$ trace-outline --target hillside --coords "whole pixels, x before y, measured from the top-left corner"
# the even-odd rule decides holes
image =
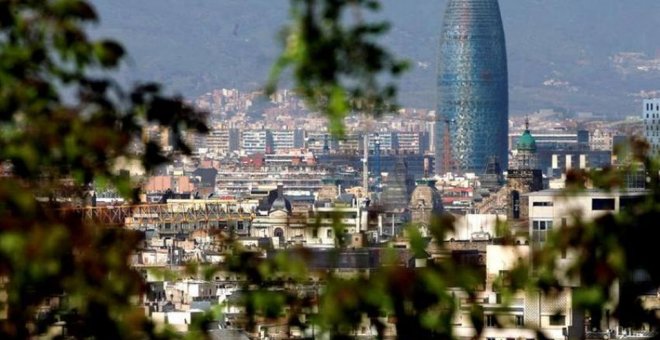
[[[511,107],[512,115],[549,107],[563,108],[573,111],[589,111],[611,115],[633,114],[640,111],[640,91],[660,91],[660,59],[660,49],[657,38],[660,34],[660,0],[500,0],[508,47]],[[125,42],[133,61],[123,69],[122,76],[127,81],[147,79],[163,82],[172,90],[193,97],[217,87],[234,87],[245,90],[258,88],[267,75],[270,64],[279,51],[276,36],[287,15],[287,0],[93,0],[102,18],[102,24],[93,30],[93,34],[114,37]],[[438,34],[446,0],[384,0],[384,12],[378,16],[393,21],[393,29],[382,41],[398,54],[410,59],[415,67],[402,81],[401,101],[406,105],[420,107],[433,107],[435,103],[435,71]],[[623,52],[637,52],[643,54],[619,55]]]

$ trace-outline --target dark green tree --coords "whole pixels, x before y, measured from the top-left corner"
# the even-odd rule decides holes
[[[0,338],[25,338],[44,333],[57,322],[65,322],[69,337],[132,338],[152,334],[149,324],[133,306],[130,299],[139,297],[143,289],[140,275],[129,267],[128,259],[140,240],[140,235],[120,229],[85,222],[80,216],[65,209],[62,201],[79,202],[84,199],[92,183],[115,186],[126,198],[132,197],[134,189],[130,179],[113,170],[120,165],[137,161],[147,170],[167,160],[157,142],[143,139],[143,132],[151,123],[171,128],[178,151],[187,151],[181,137],[184,130],[206,131],[203,115],[195,112],[178,98],[163,96],[156,84],[142,84],[126,91],[106,74],[121,63],[125,53],[121,45],[111,40],[91,40],[85,32],[86,27],[98,20],[95,10],[84,0],[2,0],[0,4],[0,157],[3,176],[0,180],[0,273],[4,297],[1,301]],[[59,308],[39,308],[52,305]]]
[[[117,84],[108,73],[120,65],[125,53],[119,42],[89,39],[84,28],[98,20],[93,8],[85,0],[0,0],[0,239],[0,337],[5,338],[27,338],[47,333],[52,326],[65,322],[69,337],[130,338],[157,337],[153,326],[131,300],[143,293],[143,278],[128,265],[128,258],[141,241],[141,235],[118,228],[90,223],[61,201],[82,202],[91,185],[113,185],[129,200],[137,193],[129,178],[114,171],[120,166],[137,160],[147,171],[168,160],[157,141],[144,139],[144,130],[153,124],[170,129],[177,151],[188,152],[182,136],[185,131],[205,132],[204,117],[177,98],[163,95],[157,84],[143,84],[127,89]],[[399,337],[452,338],[451,322],[458,304],[448,288],[458,289],[472,301],[483,277],[471,266],[460,266],[448,259],[416,271],[389,265],[367,277],[347,281],[330,275],[312,295],[301,294],[297,289],[308,279],[304,256],[257,259],[252,254],[235,251],[224,268],[242,273],[247,279],[244,289],[248,320],[287,315],[289,325],[307,326],[311,323],[298,317],[304,313],[312,315],[312,322],[332,336],[347,339],[365,316],[375,324],[381,337],[385,335],[385,318],[394,322]],[[351,110],[377,114],[393,110],[396,86],[388,82],[405,70],[405,64],[390,55],[376,40],[388,28],[386,23],[371,23],[362,17],[381,6],[378,0],[291,0],[292,19],[284,34],[285,50],[275,66],[267,89],[273,90],[282,71],[292,69],[296,90],[311,107],[328,115],[333,133],[342,134],[342,120]],[[652,191],[649,199],[617,215],[611,215],[557,234],[537,261],[540,275],[528,276],[525,267],[512,275],[511,288],[552,289],[556,284],[553,257],[568,247],[584,255],[568,270],[584,278],[576,302],[597,318],[615,282],[626,288],[613,315],[625,322],[658,324],[658,315],[644,310],[636,296],[645,289],[660,287],[653,242],[657,239],[658,204],[657,164],[645,157],[644,151],[631,152],[646,165]],[[414,258],[424,258],[425,240],[412,228],[408,234]],[[439,240],[451,226],[451,220],[437,221],[430,231]],[[469,313],[477,332],[483,328],[483,311],[475,307]],[[593,180],[610,187],[615,178],[600,175]],[[319,313],[307,313],[317,304]],[[57,308],[40,308],[46,304]]]

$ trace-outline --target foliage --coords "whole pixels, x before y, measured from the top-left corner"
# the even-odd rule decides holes
[[[461,307],[459,301],[467,302],[479,335],[483,328],[483,310],[476,307],[478,290],[483,289],[484,274],[483,269],[451,257],[432,262],[421,268],[413,268],[410,262],[428,257],[426,250],[429,240],[422,237],[415,225],[406,230],[412,249],[403,251],[384,247],[380,253],[381,266],[361,275],[354,275],[348,278],[335,271],[310,267],[314,253],[302,248],[291,248],[264,259],[251,252],[234,254],[223,269],[236,272],[246,277],[242,291],[247,320],[242,325],[250,331],[260,323],[275,323],[283,318],[287,327],[302,329],[307,335],[344,339],[354,338],[361,329],[373,329],[375,337],[383,338],[395,335],[410,337],[450,339],[453,333],[452,323]],[[429,230],[435,239],[444,239],[444,234],[453,229],[453,218],[437,216]],[[331,263],[337,266],[339,253],[348,249],[346,245],[338,245],[332,252]]]
[[[562,278],[577,279],[579,285],[574,291],[575,308],[586,311],[593,328],[599,328],[602,319],[607,318],[606,311],[624,327],[639,328],[645,325],[655,330],[660,329],[660,314],[644,305],[641,296],[660,289],[660,267],[657,263],[657,241],[660,237],[660,231],[657,227],[657,222],[660,218],[660,188],[658,184],[660,165],[657,158],[649,156],[647,143],[634,137],[618,151],[618,159],[623,161],[620,169],[607,169],[586,174],[585,178],[603,190],[619,190],[625,187],[625,178],[640,171],[645,174],[649,191],[640,199],[621,206],[619,213],[610,212],[590,221],[580,218],[572,225],[563,226],[551,236],[546,245],[535,253],[532,265],[538,269],[532,284],[545,292],[562,290]],[[567,266],[562,266],[557,259],[564,258],[569,253],[574,260]],[[576,211],[576,216],[581,217],[581,212]]]
[[[396,59],[374,40],[389,29],[389,24],[385,22],[368,22],[363,19],[363,12],[374,12],[380,8],[380,2],[373,0],[291,0],[291,24],[286,28],[284,36],[284,51],[273,66],[267,89],[272,93],[281,74],[288,67],[292,68],[296,91],[312,109],[321,111],[329,118],[329,131],[336,135],[343,135],[343,118],[352,110],[376,114],[393,111],[395,107],[396,87],[391,83],[381,84],[399,76],[407,67],[407,63]]]
[[[119,66],[125,50],[114,41],[88,39],[83,27],[98,20],[95,11],[84,0],[0,0],[0,157],[4,176],[0,180],[0,273],[3,293],[0,335],[4,338],[26,338],[49,333],[62,320],[70,337],[127,338],[170,336],[174,334],[156,334],[154,327],[131,301],[143,292],[142,279],[128,264],[128,258],[139,245],[142,236],[121,229],[89,224],[62,203],[82,204],[92,182],[116,186],[127,198],[136,193],[128,177],[113,172],[115,167],[137,159],[147,170],[167,160],[157,141],[143,137],[150,123],[171,129],[177,150],[188,151],[181,134],[190,129],[204,133],[203,116],[182,103],[180,99],[163,96],[156,84],[145,84],[126,91],[104,73]],[[350,338],[365,318],[373,323],[380,338],[386,335],[386,320],[393,321],[400,336],[427,338],[452,338],[452,318],[465,306],[478,333],[484,328],[483,311],[475,304],[476,293],[484,278],[477,268],[447,258],[416,270],[398,266],[401,253],[392,250],[391,260],[370,275],[347,280],[328,272],[319,283],[310,284],[304,250],[263,260],[253,253],[236,251],[228,259],[227,269],[246,276],[243,289],[248,328],[258,320],[285,316],[288,326],[311,327],[337,338]],[[608,214],[591,223],[582,223],[555,234],[544,249],[533,257],[537,274],[530,277],[528,267],[515,268],[506,284],[513,292],[520,289],[559,290],[559,277],[579,276],[583,282],[576,292],[576,306],[588,310],[594,321],[611,298],[613,286],[620,285],[622,294],[613,314],[626,324],[644,322],[658,326],[658,316],[642,310],[637,294],[660,285],[660,273],[654,261],[660,191],[657,181],[658,164],[644,157],[643,144],[631,152],[650,174],[652,192],[648,199],[617,215]],[[374,114],[388,110],[395,95],[393,84],[381,85],[380,81],[399,74],[405,67],[372,41],[388,28],[384,23],[366,24],[360,19],[346,29],[347,11],[376,10],[378,1],[292,0],[293,25],[288,29],[286,50],[274,68],[271,87],[285,68],[292,67],[299,91],[311,105],[329,115],[332,132],[341,133],[342,116],[354,108]],[[412,249],[402,258],[406,261],[425,258],[427,242],[413,227],[407,233]],[[555,261],[565,250],[581,255],[563,274]],[[430,229],[435,239],[442,240],[453,221],[437,219]],[[591,176],[591,182],[608,186],[618,182],[615,177]],[[195,321],[201,329],[208,317]],[[581,182],[588,174],[581,174],[573,179]],[[303,287],[314,288],[305,294]],[[309,314],[311,321],[301,319]]]
[[[0,157],[4,176],[0,180],[0,274],[6,296],[1,307],[5,315],[0,322],[0,333],[2,338],[22,338],[45,333],[58,321],[66,321],[69,336],[120,338],[152,333],[141,311],[133,308],[131,300],[138,297],[142,289],[141,276],[129,267],[128,258],[142,238],[131,232],[84,223],[81,218],[63,207],[83,203],[91,181],[115,186],[127,198],[135,191],[129,178],[113,171],[118,166],[136,159],[147,170],[166,160],[157,141],[142,139],[145,130],[151,123],[170,128],[178,150],[187,151],[182,139],[182,132],[191,129],[204,132],[203,116],[194,112],[179,99],[163,96],[156,84],[144,84],[127,91],[118,86],[105,72],[119,66],[126,53],[119,43],[109,40],[91,40],[85,33],[85,26],[98,20],[94,9],[84,0],[0,0]],[[50,305],[60,308],[40,308]]]
[[[359,329],[372,326],[378,338],[392,337],[454,339],[453,323],[459,313],[467,311],[478,338],[485,327],[485,315],[478,296],[487,279],[481,268],[451,257],[431,262],[423,268],[411,268],[400,262],[395,248],[384,249],[391,256],[381,267],[348,279],[333,271],[314,272],[309,266],[310,260],[304,249],[294,249],[270,259],[260,259],[242,254],[235,256],[231,270],[246,274],[248,279],[243,289],[249,320],[245,325],[249,329],[262,320],[284,318],[288,326],[307,329],[306,334],[317,334],[339,339],[355,337]],[[660,217],[658,177],[660,162],[647,156],[648,145],[635,138],[628,148],[619,155],[619,160],[626,160],[618,168],[571,174],[572,181],[564,192],[567,196],[580,195],[587,182],[603,190],[620,190],[625,187],[625,177],[641,169],[648,176],[650,191],[638,201],[632,201],[622,207],[619,213],[607,213],[589,222],[579,218],[574,224],[557,228],[542,247],[532,246],[530,256],[520,253],[524,258],[505,275],[495,279],[492,288],[501,296],[502,308],[506,308],[519,294],[540,293],[553,297],[569,288],[575,313],[585,311],[592,328],[599,328],[606,309],[624,327],[638,328],[645,325],[657,330],[660,325],[660,314],[646,306],[640,296],[660,288],[660,269],[657,265],[655,244],[660,236],[656,223]],[[422,238],[416,226],[412,225],[406,231],[412,259],[427,259],[428,240]],[[453,228],[453,219],[445,217],[432,221],[430,229],[433,239],[443,241],[445,233]],[[515,241],[507,226],[499,226],[503,237],[500,243],[514,247]],[[511,327],[510,320],[498,316],[495,327]],[[436,252],[449,253],[442,242],[438,242]],[[541,340],[546,337],[541,331],[529,325]],[[336,252],[347,249],[347,244],[339,244]],[[318,281],[310,281],[313,275],[318,275]]]

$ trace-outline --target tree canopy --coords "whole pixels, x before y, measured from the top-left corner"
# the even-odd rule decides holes
[[[46,333],[59,322],[66,322],[68,336],[106,338],[172,337],[176,334],[157,334],[153,325],[131,301],[144,292],[142,276],[130,267],[127,260],[143,238],[139,233],[90,223],[64,206],[84,201],[92,184],[116,187],[126,198],[135,199],[137,190],[129,177],[115,169],[134,160],[148,170],[168,160],[158,141],[147,138],[144,132],[151,124],[169,128],[177,151],[190,152],[182,137],[185,131],[207,132],[203,113],[196,112],[179,98],[163,95],[158,84],[146,83],[127,89],[117,84],[110,75],[126,55],[118,41],[89,39],[84,27],[97,21],[97,14],[86,0],[0,0],[0,157],[3,175],[0,179],[0,271],[3,293],[0,335],[5,338],[26,338]],[[252,253],[232,252],[223,268],[246,275],[244,303],[251,323],[255,318],[282,315],[286,309],[290,325],[306,325],[301,312],[318,303],[319,309],[312,321],[335,338],[348,338],[364,318],[370,319],[384,337],[387,318],[394,321],[399,336],[451,338],[457,300],[452,291],[458,290],[472,301],[482,279],[474,269],[447,259],[418,270],[387,266],[364,278],[349,281],[330,275],[313,295],[300,294],[295,285],[308,279],[304,257],[278,256],[271,260],[256,259]],[[363,20],[364,12],[379,9],[379,0],[291,0],[291,22],[284,32],[284,52],[274,67],[268,89],[273,90],[283,69],[292,68],[297,91],[310,105],[328,116],[333,133],[342,134],[342,118],[353,110],[376,114],[392,109],[397,88],[388,82],[405,70],[405,64],[388,53],[376,40],[389,26]],[[536,259],[540,275],[529,275],[526,267],[517,270],[510,285],[514,289],[559,289],[553,260],[558,253],[569,248],[582,254],[568,273],[579,273],[583,283],[578,292],[578,305],[596,316],[610,297],[611,286],[618,284],[626,288],[614,315],[625,322],[658,324],[658,315],[645,312],[636,296],[641,290],[660,286],[659,266],[655,265],[658,206],[657,164],[646,157],[642,146],[633,155],[646,166],[652,191],[647,200],[617,215],[609,215],[557,233]],[[414,227],[409,229],[408,236],[415,258],[423,258],[426,243]],[[431,226],[431,234],[439,241],[452,226],[451,219],[439,219]],[[483,330],[483,310],[472,304],[471,321],[477,331]],[[593,181],[611,187],[616,174],[602,173],[593,176]],[[58,309],[39,308],[57,303]],[[281,277],[291,277],[291,282],[283,283]]]

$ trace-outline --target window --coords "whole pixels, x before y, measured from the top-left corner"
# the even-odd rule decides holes
[[[624,196],[625,197],[620,197],[620,207],[621,209],[625,209],[630,208],[644,201],[644,196],[630,196],[626,197]]]
[[[532,241],[535,243],[542,243],[546,241],[548,233],[552,228],[553,223],[552,220],[532,220]]]
[[[522,315],[515,315],[515,325],[519,327],[523,327],[524,325],[524,316]]]
[[[332,234],[332,229],[328,229],[326,233],[327,238],[331,238],[333,237]]]
[[[512,215],[514,219],[519,219],[520,217],[520,197],[519,192],[515,190],[511,192],[512,206]]]
[[[497,320],[495,316],[496,315],[488,314],[485,317],[485,321],[486,327],[496,327],[497,325]]]
[[[555,326],[561,326],[565,325],[565,315],[551,315],[549,321],[550,325]]]
[[[553,202],[549,201],[535,201],[537,202],[533,202],[533,206],[542,206],[549,207],[553,206]]]
[[[501,280],[502,285],[505,287],[509,287],[511,284],[512,278],[511,280],[511,275],[510,271],[506,270],[500,270],[499,273],[499,277]]]
[[[543,231],[548,230],[552,228],[552,221],[550,220],[534,220],[533,223],[533,230],[538,230]]]
[[[593,199],[592,200],[592,210],[597,211],[610,210],[614,210],[615,208],[615,199],[613,198],[595,198]]]

